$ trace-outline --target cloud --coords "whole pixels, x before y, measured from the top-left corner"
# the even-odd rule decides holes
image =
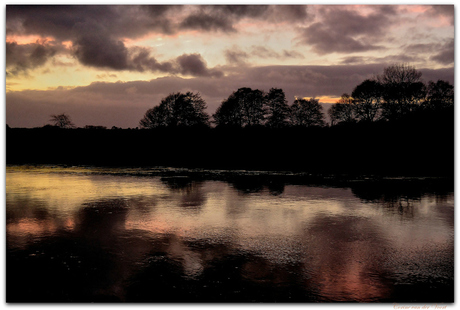
[[[267,59],[266,58],[276,59],[299,58],[305,58],[302,54],[296,51],[292,50],[284,50],[280,53],[268,47],[259,45],[252,45],[251,48],[244,51],[237,46],[234,46],[230,49],[224,50],[224,56],[228,64],[232,65],[243,66],[247,66],[249,59],[255,57]]]
[[[455,44],[453,39],[443,45],[440,49],[440,52],[430,58],[430,59],[438,62],[445,65],[449,65],[454,63],[454,52]]]
[[[432,5],[426,12],[427,15],[431,17],[437,17],[446,18],[449,22],[449,23],[452,27],[454,24],[454,5]]]
[[[115,5],[8,5],[6,9],[6,24],[7,34],[35,34],[43,36],[51,36],[61,41],[72,40],[80,34],[81,24],[95,23],[106,26],[111,31],[111,35],[115,38],[128,37],[135,38],[146,34],[151,31],[168,34],[175,32],[171,24],[171,15],[179,13],[185,7],[181,6],[166,6],[162,5],[150,6]],[[100,30],[97,27],[94,31]]]
[[[419,43],[417,44],[412,44],[405,46],[403,46],[404,51],[407,53],[429,53],[433,51],[433,49],[437,48],[437,44],[432,44],[434,43],[428,44],[430,43]]]
[[[271,15],[273,20],[277,21],[302,22],[306,21],[308,16],[307,11],[308,6],[304,5],[275,5],[270,7],[271,11],[272,11]]]
[[[204,7],[209,8],[210,12],[217,14],[221,14],[228,15],[238,20],[245,18],[261,18],[265,17],[266,12],[268,11],[270,6],[266,5],[213,5]]]
[[[130,56],[129,69],[132,71],[136,71],[140,72],[149,71],[155,72],[157,71],[169,73],[176,73],[173,62],[167,61],[159,63],[154,57],[150,56],[150,50],[146,48],[136,47],[130,48]]]
[[[308,45],[311,45],[314,52],[321,55],[332,53],[346,53],[361,52],[380,49],[384,47],[371,44],[364,39],[355,39],[351,36],[336,30],[332,30],[321,23],[316,23],[311,25],[302,31],[300,43]]]
[[[75,36],[79,36],[79,25],[94,22],[105,26],[109,29],[113,38],[118,39],[125,37],[134,38],[153,32],[169,35],[174,34],[183,29],[209,31],[236,32],[235,25],[243,19],[252,19],[267,22],[283,21],[288,22],[296,22],[306,20],[306,6],[232,5],[100,5],[7,5],[6,10],[6,35],[17,34],[49,36],[59,41],[74,40]]]
[[[342,64],[381,64],[390,65],[396,63],[409,63],[422,62],[426,58],[418,55],[409,54],[401,53],[403,54],[388,55],[383,57],[359,56],[351,56],[342,58],[340,62]]]
[[[220,77],[224,74],[222,72],[216,69],[208,69],[206,63],[203,59],[200,54],[184,54],[179,56],[176,60],[180,67],[180,72],[185,75],[199,76],[204,77]]]
[[[109,68],[117,70],[123,70],[128,69],[128,50],[122,41],[111,38],[107,33],[107,31],[91,31],[91,27],[103,28],[97,25],[88,26],[88,31],[81,34],[75,41],[73,45],[73,52],[77,59],[83,64],[88,66],[105,68]]]
[[[228,64],[241,66],[242,65],[246,65],[246,61],[248,60],[249,56],[249,54],[245,52],[238,48],[239,47],[234,46],[232,49],[228,49],[224,51],[224,55],[226,60]]]
[[[289,58],[304,58],[304,56],[300,53],[296,51],[292,50],[291,51],[285,50],[283,50],[282,54],[277,52],[272,49],[265,46],[254,46],[254,44],[251,48],[250,56],[256,56],[262,58],[284,59]]]
[[[287,50],[283,50],[282,58],[298,58],[303,59],[305,58],[301,53],[294,50],[289,51]]]
[[[8,75],[17,75],[22,73],[27,74],[29,70],[45,65],[46,62],[58,53],[58,51],[62,49],[62,47],[52,44],[44,42],[40,43],[40,42],[29,44],[19,44],[15,42],[6,42],[5,57],[6,55],[6,69]]]
[[[235,32],[237,30],[233,27],[233,23],[227,15],[221,14],[211,14],[201,11],[200,12],[188,16],[184,19],[180,25],[180,29],[188,29],[197,30],[212,31]]]
[[[297,38],[298,43],[310,46],[315,53],[322,55],[332,53],[346,53],[361,52],[385,48],[375,43],[382,41],[385,35],[385,31],[390,24],[390,18],[395,14],[395,10],[388,6],[380,6],[370,7],[373,11],[367,14],[361,13],[360,10],[339,6],[325,6],[318,9],[318,13],[320,21],[315,22],[307,27],[299,28],[299,35]]]

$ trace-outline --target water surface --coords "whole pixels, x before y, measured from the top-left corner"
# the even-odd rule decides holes
[[[424,180],[376,182],[371,180],[362,180],[340,184],[304,182],[242,174],[233,178],[207,177],[196,178],[182,172],[149,174],[140,169],[114,169],[8,166],[6,176],[7,302],[319,302],[342,301],[377,302],[453,302],[454,236],[454,197],[451,187]]]

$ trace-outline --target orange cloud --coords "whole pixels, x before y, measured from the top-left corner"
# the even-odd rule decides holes
[[[38,42],[43,43],[48,41],[52,41],[55,40],[51,37],[44,37],[37,35],[7,35],[6,38],[6,42],[10,43],[15,42],[19,44],[27,44],[36,43]]]

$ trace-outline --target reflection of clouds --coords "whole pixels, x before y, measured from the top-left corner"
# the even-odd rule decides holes
[[[120,197],[127,198],[135,196],[140,197],[162,197],[169,192],[157,179],[151,178],[127,176],[118,176],[91,174],[85,170],[73,173],[64,173],[65,169],[60,170],[56,169],[44,174],[39,170],[35,172],[24,172],[20,169],[8,168],[8,172],[6,175],[6,182],[7,198],[13,199],[18,196],[24,197],[27,193],[32,198],[45,203],[48,209],[54,209],[61,213],[68,211],[72,212],[80,208],[81,205],[89,201]]]
[[[179,261],[182,265],[183,270],[184,274],[188,277],[195,278],[201,274],[204,269],[202,261],[201,256],[198,252],[188,248],[180,239],[175,236],[173,236],[170,240],[167,250],[167,252],[173,260]]]
[[[382,260],[386,257],[382,253],[388,246],[388,240],[382,239],[379,232],[375,230],[373,222],[365,218],[350,216],[340,216],[329,217],[321,216],[316,218],[312,224],[304,230],[304,239],[308,246],[305,248],[304,259],[305,269],[310,275],[307,284],[316,283],[320,294],[325,300],[346,301],[370,301],[382,299],[390,293],[392,283],[386,283],[384,278],[388,271],[383,268]]]
[[[143,178],[124,176],[53,175],[45,178],[54,180],[48,184],[38,184],[43,178],[41,174],[16,172],[7,177],[7,235],[8,247],[23,251],[27,254],[33,248],[43,248],[55,255],[61,251],[60,247],[51,248],[51,242],[64,242],[81,259],[93,262],[103,271],[100,276],[109,279],[96,285],[104,286],[103,292],[124,296],[127,279],[135,278],[141,284],[162,272],[159,262],[179,281],[192,281],[190,285],[209,285],[209,281],[221,281],[227,274],[234,289],[241,291],[241,285],[252,283],[280,288],[302,282],[300,297],[308,292],[316,292],[324,300],[352,300],[369,301],[382,299],[392,294],[392,285],[413,275],[421,279],[435,273],[447,279],[452,275],[450,258],[453,252],[453,195],[449,198],[427,195],[403,205],[403,213],[399,211],[399,202],[384,201],[364,202],[354,196],[350,189],[285,185],[283,192],[274,197],[268,189],[244,194],[227,183],[216,181],[188,182],[182,187],[168,187],[157,178]],[[422,268],[414,273],[416,261]],[[124,186],[128,187],[119,193],[116,189]]]

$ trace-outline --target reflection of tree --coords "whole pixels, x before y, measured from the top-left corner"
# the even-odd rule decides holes
[[[174,177],[164,177],[160,180],[170,189],[174,192],[179,193],[181,202],[180,205],[183,207],[196,210],[203,205],[206,201],[206,197],[202,191],[203,184],[201,182],[195,181],[188,177]]]
[[[161,182],[165,184],[169,189],[174,190],[178,190],[185,189],[191,186],[192,182],[192,179],[186,176],[176,176],[174,177],[163,177],[161,178]]]
[[[420,200],[422,196],[429,194],[433,194],[446,197],[453,189],[453,185],[451,180],[407,180],[395,180],[387,179],[389,180],[360,181],[348,183],[354,195],[366,202],[377,202],[381,201],[388,202],[400,201],[402,199],[406,201],[416,201]]]
[[[241,176],[243,177],[237,177],[232,179],[231,183],[234,188],[243,193],[255,193],[259,192],[263,189],[264,185],[262,180],[258,178],[254,177],[247,177]]]
[[[257,176],[241,175],[239,176],[233,176],[227,180],[235,189],[244,194],[255,193],[262,191],[266,188],[268,189],[269,193],[276,196],[282,194],[284,191],[285,182],[279,178],[267,176]]]
[[[268,189],[271,195],[277,196],[282,194],[284,192],[285,184],[283,181],[277,180],[273,179],[275,180],[270,180],[268,184]]]
[[[129,210],[126,201],[119,199],[112,199],[110,200],[103,200],[85,204],[85,207],[81,209],[78,215],[77,226],[79,232],[85,235],[89,235],[93,238],[113,238],[113,235],[124,229],[124,227],[128,211]]]
[[[422,198],[427,195],[434,195],[437,197],[447,197],[449,194],[449,189],[453,186],[450,181],[446,180],[445,181],[439,180],[431,182],[427,180],[413,180],[409,181],[399,180],[383,180],[379,181],[367,181],[350,183],[352,193],[357,197],[366,202],[376,203],[376,206],[384,208],[385,212],[392,214],[396,214],[410,218],[414,217],[417,211],[416,205],[419,204]]]
[[[451,282],[413,286],[408,293],[400,288],[394,293],[394,279],[388,271],[388,240],[381,237],[371,220],[357,216],[328,216],[321,212],[295,236],[288,263],[278,259],[281,254],[274,243],[266,239],[254,239],[257,244],[265,242],[270,245],[272,259],[266,258],[267,248],[257,246],[249,250],[240,244],[239,232],[231,228],[222,232],[209,231],[206,237],[192,237],[181,232],[157,233],[147,230],[126,228],[130,208],[144,203],[139,197],[133,199],[107,199],[85,203],[76,214],[74,229],[42,237],[27,244],[27,248],[8,251],[7,296],[8,301],[68,301],[189,302],[304,302],[341,300],[372,301],[386,301],[395,296],[399,299],[420,297],[418,289],[425,293],[428,286],[427,299],[435,297],[444,300],[451,298]],[[191,178],[173,178],[164,182],[172,185],[174,195],[182,195],[188,203],[200,205],[202,186]],[[418,193],[407,194],[401,182],[390,187],[398,194],[382,194],[381,188],[389,187],[386,183],[376,182],[367,188],[372,190],[371,197],[415,197]],[[278,191],[285,185],[282,179],[273,179],[256,176],[242,181]],[[360,182],[352,182],[352,190],[362,196],[366,189]],[[443,192],[413,183],[413,188],[419,188],[419,192]],[[161,219],[146,223],[153,228],[162,225]],[[299,190],[304,194],[306,189],[299,186]],[[283,238],[280,242],[292,242]],[[451,187],[440,185],[439,189]]]

